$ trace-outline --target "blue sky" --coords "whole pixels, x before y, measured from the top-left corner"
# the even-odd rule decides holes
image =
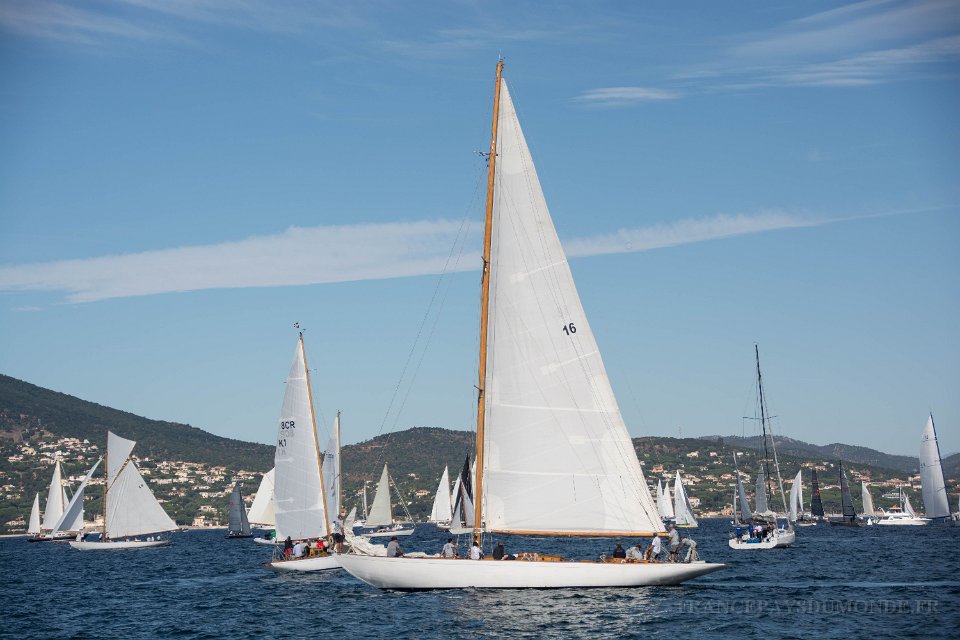
[[[927,411],[933,411],[943,452],[960,451],[960,193],[960,2],[754,3],[299,2],[138,0],[63,2],[7,0],[0,13],[0,372],[147,417],[185,422],[225,436],[272,443],[286,374],[295,345],[294,321],[304,325],[322,434],[338,408],[348,443],[412,425],[472,428],[484,163],[475,151],[487,148],[494,66],[500,53],[545,192],[628,426],[634,435],[753,434],[743,419],[752,403],[754,341],[758,343],[777,432],[814,443],[847,442],[915,456]]]

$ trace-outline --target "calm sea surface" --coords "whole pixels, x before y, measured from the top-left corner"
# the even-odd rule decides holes
[[[622,638],[859,638],[960,637],[960,526],[840,528],[819,526],[800,529],[795,548],[768,552],[733,552],[727,548],[727,523],[706,520],[692,533],[703,559],[728,563],[727,569],[679,586],[629,589],[473,591],[390,593],[370,588],[342,571],[299,575],[278,574],[262,566],[272,551],[249,540],[225,540],[223,531],[195,531],[176,534],[171,548],[122,552],[78,552],[63,543],[28,544],[24,539],[0,539],[0,579],[1,638],[348,638]],[[589,540],[565,542],[503,537],[509,551],[541,549],[577,558],[595,557],[613,547],[613,541]],[[406,550],[438,551],[447,535],[427,525],[402,543]]]

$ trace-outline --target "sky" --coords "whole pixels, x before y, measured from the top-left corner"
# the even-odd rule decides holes
[[[379,2],[220,0],[5,0],[0,12],[0,373],[150,418],[187,423],[224,436],[272,444],[299,323],[304,331],[322,440],[339,409],[346,443],[413,426],[474,429],[483,204],[495,65],[500,56],[555,224],[632,436],[753,435],[754,343],[758,348],[776,433],[817,444],[840,442],[917,456],[921,428],[932,411],[944,455],[960,448],[960,1],[858,2]]]

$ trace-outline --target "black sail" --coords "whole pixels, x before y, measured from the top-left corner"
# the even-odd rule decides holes
[[[821,499],[818,479],[816,469],[812,469],[812,489],[811,512],[814,517],[824,517],[824,511]]]
[[[841,495],[842,505],[842,514],[845,519],[854,520],[856,516],[852,498],[846,476],[842,466],[842,461],[839,462]]]

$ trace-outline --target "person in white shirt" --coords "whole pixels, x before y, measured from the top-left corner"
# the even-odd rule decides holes
[[[632,547],[627,551],[626,556],[627,561],[639,561],[643,559],[643,553],[641,547],[641,543],[637,543],[636,546]]]
[[[447,541],[443,548],[441,554],[442,557],[447,558],[453,558],[457,557],[457,553],[453,544],[453,539],[449,537]]]
[[[293,548],[293,556],[296,558],[302,558],[304,550],[304,546],[302,542],[298,541]]]
[[[479,542],[475,540],[470,552],[470,560],[478,560],[482,559],[483,555]]]

